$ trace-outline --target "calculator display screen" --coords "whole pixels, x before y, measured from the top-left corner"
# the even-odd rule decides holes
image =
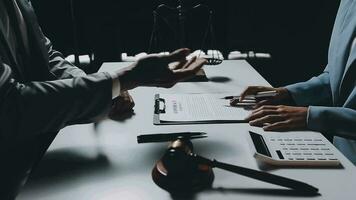
[[[250,131],[250,135],[254,144],[255,148],[257,152],[258,153],[266,156],[271,157],[271,155],[265,142],[263,137],[261,135],[251,132]]]

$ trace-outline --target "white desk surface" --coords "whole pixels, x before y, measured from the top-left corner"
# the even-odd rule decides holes
[[[260,169],[247,142],[248,130],[262,131],[260,129],[251,127],[247,124],[218,124],[196,125],[156,126],[152,125],[153,104],[153,94],[160,93],[231,92],[238,94],[248,85],[269,85],[246,61],[225,61],[222,65],[205,67],[208,77],[224,82],[179,83],[171,89],[147,88],[138,88],[130,92],[136,101],[135,113],[133,117],[120,122],[116,121],[106,120],[99,124],[95,130],[93,125],[81,125],[69,127],[62,130],[50,148],[34,176],[27,184],[19,196],[18,200],[62,200],[66,199],[79,200],[115,200],[119,199],[132,200],[145,199],[143,200],[172,199],[169,194],[154,184],[151,178],[151,170],[156,160],[162,156],[167,144],[137,144],[136,135],[147,133],[186,131],[203,131],[209,133],[207,139],[193,141],[195,146],[195,152],[222,161],[256,169]],[[312,197],[304,196],[278,186],[272,185],[223,171],[218,169],[214,169],[215,177],[212,190],[201,192],[191,199],[217,200],[254,199],[272,200],[279,199],[319,199],[328,200],[343,199],[347,200],[356,198],[356,174],[355,167],[339,152],[339,158],[343,166],[343,169],[273,168],[263,169],[275,174],[281,175],[303,181],[318,187],[321,195]],[[112,70],[129,64],[127,63],[105,63],[100,70],[104,71]]]

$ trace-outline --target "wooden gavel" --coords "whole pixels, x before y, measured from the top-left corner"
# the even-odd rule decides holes
[[[163,156],[157,163],[153,170],[152,175],[156,184],[168,191],[178,192],[187,191],[197,191],[211,186],[214,176],[212,168],[217,168],[228,171],[262,181],[292,189],[302,193],[311,194],[318,194],[318,189],[306,183],[265,172],[224,163],[216,160],[211,160],[198,155],[193,152],[193,145],[189,139],[177,139],[177,140],[170,142],[168,149]]]
[[[208,188],[210,188],[214,179],[214,175],[211,167],[207,165],[198,163],[194,161],[190,155],[193,153],[193,145],[190,140],[186,139],[179,139],[169,143],[169,146],[167,150],[160,160],[157,162],[152,171],[152,177],[154,182],[160,187],[164,189],[173,194],[179,195],[192,193]]]

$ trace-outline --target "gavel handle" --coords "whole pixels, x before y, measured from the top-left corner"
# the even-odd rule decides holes
[[[272,174],[265,172],[252,169],[242,167],[224,163],[214,160],[211,162],[211,166],[214,167],[222,169],[235,173],[249,177],[255,179],[266,182],[285,187],[293,189],[299,191],[312,194],[318,193],[318,188],[315,188],[315,187],[303,182],[284,177]]]
[[[265,172],[252,169],[246,168],[225,163],[217,161],[218,160],[211,160],[198,155],[192,153],[190,156],[197,162],[201,164],[205,164],[210,166],[213,167],[229,171],[238,174],[255,179],[269,183],[289,188],[305,193],[312,194],[317,194],[319,189],[315,187],[303,182],[276,175]]]

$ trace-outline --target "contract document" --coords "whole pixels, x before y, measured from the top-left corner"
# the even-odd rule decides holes
[[[161,123],[170,122],[182,123],[183,125],[185,122],[192,123],[215,123],[213,122],[220,123],[244,122],[246,118],[250,115],[251,111],[246,107],[234,107],[230,106],[230,101],[223,97],[229,94],[160,94],[156,96],[156,114],[159,114],[159,120]]]

